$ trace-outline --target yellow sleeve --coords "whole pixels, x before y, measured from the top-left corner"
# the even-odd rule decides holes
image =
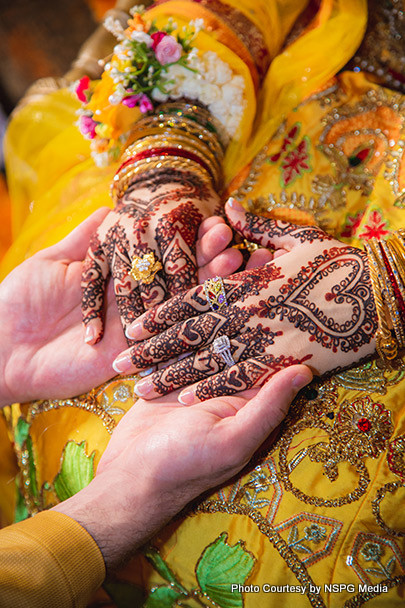
[[[52,608],[85,607],[92,595],[101,585],[105,576],[105,566],[101,552],[92,537],[73,519],[59,512],[48,511],[40,513],[32,518],[0,530],[0,606],[11,606],[15,608]]]

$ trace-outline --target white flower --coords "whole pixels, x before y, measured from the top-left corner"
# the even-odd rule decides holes
[[[150,35],[145,32],[136,30],[131,33],[131,40],[135,41],[139,43],[145,43],[148,48],[152,47],[153,41],[153,40]]]
[[[143,5],[134,5],[129,11],[130,15],[133,16],[137,13],[143,13],[145,10],[145,6]]]
[[[122,100],[127,93],[126,89],[125,88],[122,84],[119,84],[115,91],[112,95],[109,96],[109,100],[112,105],[118,105]]]
[[[196,34],[200,31],[204,29],[205,27],[204,19],[202,18],[196,18],[198,19],[191,20],[189,24],[195,31]]]
[[[161,92],[158,88],[154,88],[151,92],[151,95],[152,99],[158,102],[165,102],[168,100],[169,96],[168,94],[165,94]]]
[[[122,25],[118,19],[115,19],[110,15],[105,18],[104,22],[104,26],[106,30],[113,34],[118,40],[124,40],[125,38],[124,29]]]

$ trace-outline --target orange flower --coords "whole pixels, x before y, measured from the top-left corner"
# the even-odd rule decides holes
[[[128,25],[129,27],[124,31],[130,33],[133,31],[147,31],[147,25],[140,15],[139,13],[135,13],[132,18],[128,20]]]

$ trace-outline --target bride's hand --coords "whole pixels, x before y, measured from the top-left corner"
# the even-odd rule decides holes
[[[82,282],[82,308],[86,342],[93,345],[101,339],[103,331],[103,312],[107,279],[111,273],[119,312],[124,329],[147,309],[197,284],[196,242],[199,227],[202,221],[219,209],[219,198],[199,177],[190,173],[168,172],[150,173],[141,175],[131,186],[116,206],[108,215],[91,239],[84,266]],[[136,279],[131,272],[133,261],[138,267],[141,275]]]
[[[139,342],[119,356],[113,366],[119,372],[138,371],[174,357],[181,357],[179,361],[146,377],[136,385],[136,394],[150,399],[195,382],[178,397],[185,405],[223,394],[230,394],[263,384],[270,376],[283,367],[304,362],[317,374],[347,366],[373,353],[375,346],[373,337],[377,329],[377,320],[371,288],[366,254],[360,250],[343,244],[315,227],[301,227],[248,214],[235,202],[226,208],[230,224],[246,239],[276,250],[273,261],[259,268],[244,271],[223,280],[227,304],[212,312],[202,284],[145,313],[129,329],[128,334]],[[235,364],[228,367],[212,343],[220,336],[228,336],[230,352]]]

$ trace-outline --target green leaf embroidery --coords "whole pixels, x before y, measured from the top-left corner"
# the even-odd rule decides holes
[[[108,581],[103,584],[103,587],[113,601],[117,608],[141,608],[144,606],[145,596],[144,590],[138,586],[126,582],[114,581]]]
[[[24,497],[20,489],[17,484],[16,492],[17,492],[16,500],[16,504],[14,514],[14,522],[17,523],[24,520],[24,519],[28,518],[29,514],[28,510],[25,504]]]
[[[165,586],[160,586],[162,587],[157,587],[152,590],[145,604],[144,603],[144,608],[172,608],[177,600],[184,595],[180,593],[171,587]]]
[[[146,558],[152,565],[157,571],[163,579],[181,589],[183,588],[176,578],[174,574],[162,558],[159,552],[152,546],[148,546],[143,552]]]
[[[204,551],[197,565],[196,574],[201,590],[222,608],[243,608],[243,598],[241,593],[237,592],[231,592],[231,583],[236,584],[244,584],[252,570],[255,560],[252,554],[245,550],[241,542],[237,543],[233,546],[227,544],[227,534],[224,532],[210,545]]]
[[[79,444],[71,440],[66,445],[63,451],[61,469],[54,481],[54,485],[55,491],[59,499],[63,501],[72,496],[88,485],[94,476],[94,461],[95,451],[91,456],[87,456],[86,451],[86,441]]]
[[[16,425],[14,433],[14,441],[17,446],[21,449],[29,434],[30,425],[24,418],[20,417]]]

